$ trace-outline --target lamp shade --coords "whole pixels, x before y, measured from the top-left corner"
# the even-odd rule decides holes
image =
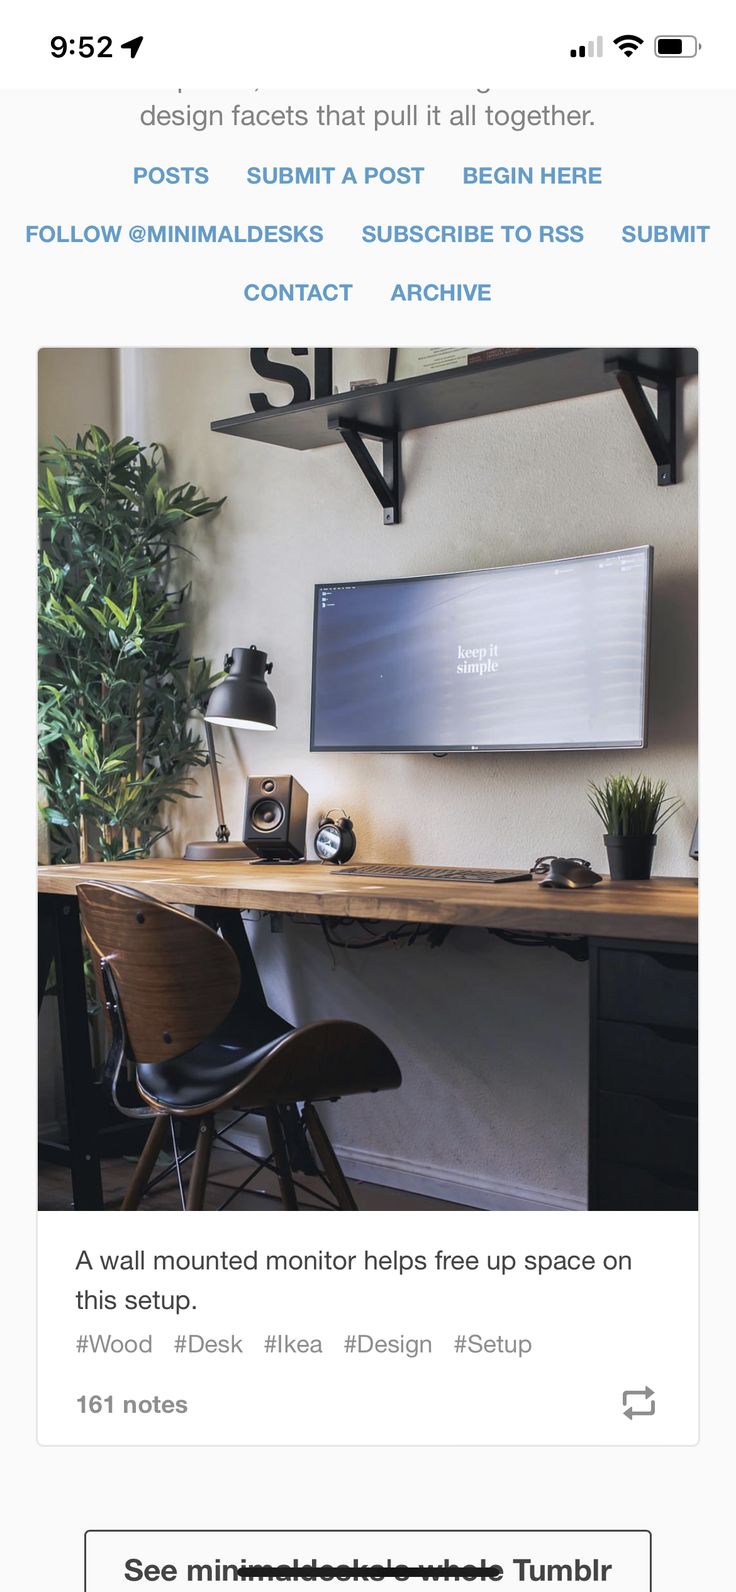
[[[276,730],[276,704],[264,677],[273,669],[265,653],[253,645],[248,648],[234,648],[226,663],[228,673],[226,678],[215,686],[211,694],[204,716],[209,723],[224,725],[235,729]]]

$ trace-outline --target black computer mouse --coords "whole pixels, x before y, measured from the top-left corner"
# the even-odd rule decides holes
[[[601,876],[592,870],[589,864],[578,858],[557,857],[551,859],[547,874],[540,882],[543,887],[572,889],[589,888],[601,881]]]

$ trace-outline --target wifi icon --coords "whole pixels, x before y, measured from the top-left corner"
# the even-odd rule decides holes
[[[623,34],[614,39],[613,43],[618,49],[628,57],[632,55],[643,43],[643,39],[637,35],[631,34]]]

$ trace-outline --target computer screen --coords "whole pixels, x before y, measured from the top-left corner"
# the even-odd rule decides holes
[[[318,585],[315,596],[311,749],[438,752],[531,749],[637,748],[646,745],[649,639],[653,548],[641,547],[512,566],[412,578]]]

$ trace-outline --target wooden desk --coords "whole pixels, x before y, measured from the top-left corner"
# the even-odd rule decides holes
[[[664,1100],[692,1119],[694,1078],[694,974],[697,937],[697,887],[692,879],[659,879],[638,883],[603,883],[588,891],[550,891],[531,881],[514,884],[486,884],[356,877],[323,865],[204,864],[159,860],[39,868],[39,986],[44,988],[52,958],[56,967],[74,1201],[77,1208],[100,1208],[101,1188],[76,891],[77,883],[98,879],[129,885],[163,902],[193,906],[212,921],[229,920],[235,934],[242,909],[439,924],[585,937],[589,941],[591,979],[591,1203],[611,1208],[611,1200],[676,1199],[678,1187],[693,1202],[692,1148],[676,1150],[674,1166],[668,1143],[675,1133]],[[621,1177],[621,1148],[632,1115],[637,1117],[639,1137],[662,1147],[646,1177]],[[647,1077],[647,1095],[636,1095],[638,1077]],[[251,959],[241,925],[241,956]],[[674,1095],[668,1091],[676,1070],[679,1081]]]
[[[96,879],[127,884],[164,902],[239,909],[252,909],[508,929],[515,931],[565,933],[692,944],[697,942],[697,887],[693,879],[659,879],[635,883],[604,883],[588,891],[549,890],[532,881],[515,884],[482,884],[355,877],[317,862],[294,865],[188,863],[178,860],[152,860],[78,866],[40,867],[40,892],[73,896],[79,883]]]

